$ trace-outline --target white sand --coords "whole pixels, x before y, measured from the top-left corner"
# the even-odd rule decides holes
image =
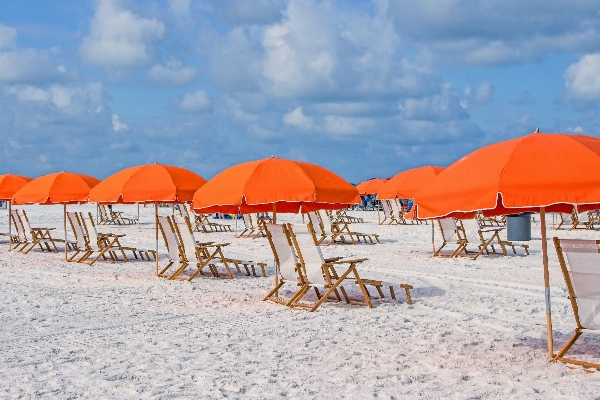
[[[561,363],[549,363],[547,358],[540,233],[536,223],[530,256],[482,257],[477,260],[431,258],[430,226],[378,226],[374,212],[355,212],[369,221],[354,228],[359,231],[380,233],[382,245],[334,246],[323,248],[326,256],[369,257],[359,270],[364,277],[414,284],[412,307],[404,301],[376,300],[374,309],[327,302],[315,313],[291,310],[277,304],[260,301],[273,285],[272,267],[266,279],[236,274],[235,281],[202,276],[189,283],[155,278],[153,262],[78,264],[63,262],[62,255],[33,251],[29,254],[9,253],[7,244],[0,245],[1,354],[0,359],[0,397],[117,398],[366,398],[591,398],[599,396],[600,373],[586,374],[581,367],[571,370]],[[560,347],[572,333],[574,322],[553,246],[549,247],[556,348]],[[231,242],[225,255],[273,262],[267,239],[243,240],[229,234],[198,234],[207,240]],[[100,231],[127,233],[126,244],[154,248],[153,210],[142,208],[142,227],[101,227]],[[62,232],[62,208],[53,206],[26,207],[33,226],[53,226]],[[600,338],[591,335],[574,347],[571,353],[585,360],[600,361]],[[598,232],[569,232],[557,231],[561,237],[598,238]],[[136,206],[116,206],[130,216],[136,215]],[[6,210],[0,215],[0,230],[7,230]],[[299,216],[279,215],[279,219],[298,221]],[[94,210],[89,206],[74,206],[69,209]]]

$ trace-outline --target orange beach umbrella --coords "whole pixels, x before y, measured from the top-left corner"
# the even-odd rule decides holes
[[[67,259],[67,240],[66,217],[66,204],[73,204],[84,203],[88,201],[88,196],[91,189],[100,182],[98,179],[86,175],[68,172],[59,172],[39,177],[30,181],[13,195],[12,200],[15,204],[43,204],[47,205],[56,204],[63,204],[64,230],[64,236],[65,244],[64,248],[65,260]]]
[[[387,179],[378,178],[374,178],[369,180],[364,181],[357,185],[356,188],[361,196],[368,195],[378,194],[379,189],[389,180]]]
[[[12,234],[11,225],[12,227],[11,201],[14,194],[27,183],[33,179],[28,177],[18,175],[10,174],[0,175],[0,200],[7,201],[8,203],[8,218],[9,250],[12,250]]]
[[[197,174],[184,168],[159,164],[149,164],[125,169],[106,178],[90,192],[90,202],[111,203],[178,203],[191,201],[196,190],[207,182]]]
[[[413,198],[418,190],[438,175],[445,168],[434,166],[426,166],[407,170],[396,175],[387,181],[384,185],[379,188],[378,197],[380,199],[392,199],[396,198],[403,199],[409,199]]]
[[[206,183],[206,180],[197,174],[184,168],[159,164],[149,164],[125,169],[106,178],[90,192],[90,202],[131,204],[135,203],[154,204],[155,208],[155,244],[156,272],[158,275],[158,203],[179,203],[191,201],[196,190]]]
[[[273,210],[274,212],[297,213],[301,210],[305,212],[320,209],[340,209],[361,202],[357,189],[340,177],[329,170],[313,164],[276,158],[266,159],[248,162],[231,167],[220,173],[203,186],[194,194],[193,209],[199,213],[219,212],[236,214],[240,212],[244,214],[254,212],[267,212]]]
[[[540,211],[541,222],[549,356],[553,357],[552,333],[545,215],[545,211],[571,212],[576,204],[581,211],[600,208],[600,139],[583,135],[553,134],[543,134],[538,131],[530,135],[494,144],[478,150],[462,158],[444,170],[417,193],[414,199],[417,217],[423,219],[449,216],[464,217],[472,216],[478,210],[483,210],[484,216],[511,214],[529,211]]]

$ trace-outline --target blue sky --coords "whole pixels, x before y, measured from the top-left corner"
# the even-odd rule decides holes
[[[482,145],[528,134],[539,127],[542,132],[572,132],[600,136],[597,111],[600,98],[600,6],[596,1],[446,0],[286,0],[46,1],[3,1],[0,16],[0,132],[2,143],[1,171],[36,176],[62,170],[81,172],[101,178],[128,166],[154,162],[183,166],[207,178],[234,164],[274,155],[319,164],[356,183],[368,178],[391,176],[405,169],[431,164],[445,166]]]

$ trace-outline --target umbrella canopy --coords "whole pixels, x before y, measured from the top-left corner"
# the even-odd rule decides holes
[[[100,182],[98,179],[86,175],[68,172],[60,172],[42,176],[32,180],[26,184],[13,195],[12,200],[14,204],[71,204],[87,202],[89,193],[91,189]]]
[[[30,181],[13,195],[12,202],[16,204],[43,204],[47,205],[56,204],[63,204],[64,252],[65,261],[67,258],[67,237],[66,214],[66,204],[72,204],[83,203],[87,202],[90,190],[100,182],[98,179],[86,175],[68,172],[60,172],[43,176]]]
[[[356,188],[361,196],[367,195],[378,194],[378,190],[385,184],[388,179],[374,178],[369,180],[362,182],[356,186]]]
[[[456,216],[482,209],[485,215],[498,215],[540,210],[544,206],[546,211],[571,212],[574,205],[581,205],[580,210],[596,208],[600,206],[600,174],[595,172],[600,170],[600,139],[582,135],[533,133],[527,136],[498,143],[482,148],[464,157],[448,167],[421,189],[414,197],[414,202],[418,207],[416,211],[419,219]]]
[[[8,201],[12,199],[13,195],[26,184],[33,179],[28,177],[18,175],[10,174],[0,175],[0,200]]]
[[[426,166],[407,170],[396,175],[389,180],[379,189],[378,196],[379,199],[392,199],[396,198],[405,199],[410,199],[415,197],[416,192],[439,174],[445,168],[436,166]]]
[[[300,211],[309,211],[319,209],[340,209],[360,202],[358,191],[355,187],[331,171],[313,164],[276,158],[269,158],[236,165],[220,173],[198,190],[194,195],[193,208],[197,213],[208,213],[213,212],[234,213],[269,212],[275,207],[278,212],[296,213]]]
[[[477,210],[483,210],[484,215],[512,214],[527,211],[540,211],[542,246],[549,358],[553,358],[553,348],[547,243],[545,214],[546,210],[558,212],[571,212],[576,204],[581,211],[600,208],[600,154],[600,139],[584,135],[544,134],[537,131],[531,135],[502,142],[482,148],[464,157],[447,168],[418,192],[414,199],[418,218],[438,218],[446,216],[469,217]]]
[[[90,192],[90,202],[111,203],[147,203],[162,202],[175,203],[191,201],[196,190],[206,183],[205,179],[193,172],[183,168],[158,164],[150,164],[125,169],[114,174],[105,179]]]
[[[155,251],[156,273],[158,276],[158,203],[179,203],[191,201],[196,190],[206,183],[206,180],[194,172],[178,167],[159,164],[149,164],[125,169],[114,174],[105,179],[90,192],[90,202],[107,203],[154,203],[155,213]]]

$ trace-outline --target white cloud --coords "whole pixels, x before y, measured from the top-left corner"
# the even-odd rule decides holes
[[[310,117],[305,116],[302,111],[302,107],[299,106],[291,112],[284,115],[283,120],[284,123],[290,125],[295,126],[301,129],[306,130],[310,129],[314,127],[314,119]]]
[[[317,89],[322,91],[333,86],[334,82],[332,75],[337,59],[335,53],[336,47],[334,34],[323,12],[309,2],[291,1],[285,13],[287,19],[280,24],[273,25],[267,28],[264,33],[263,46],[266,53],[263,63],[265,77],[272,83],[272,89],[275,94],[284,97],[300,95]]]
[[[587,101],[600,99],[600,53],[583,55],[578,62],[573,64],[568,67],[564,74],[567,97],[573,100],[580,101]]]
[[[17,29],[10,27],[0,24],[0,49],[8,49],[16,47]]]
[[[182,96],[182,100],[179,104],[180,109],[186,112],[194,112],[203,111],[209,109],[211,105],[211,101],[206,92],[202,90],[198,90],[191,93],[187,93]]]
[[[486,81],[480,85],[476,90],[475,95],[475,99],[478,103],[483,104],[489,103],[491,99],[491,98],[494,88],[493,84],[489,81]]]
[[[171,60],[166,66],[160,65],[156,65],[152,67],[147,76],[149,80],[157,84],[175,86],[184,86],[192,82],[196,79],[197,75],[196,69],[190,66],[184,66],[180,60]]]
[[[185,24],[191,22],[191,11],[190,7],[191,3],[191,0],[168,0],[169,8],[170,12],[174,15],[178,22]]]
[[[10,83],[37,82],[48,80],[60,79],[61,77],[59,72],[56,68],[46,52],[35,49],[27,48],[29,49],[18,49],[4,52],[0,52],[0,82]]]
[[[330,133],[336,135],[352,135],[363,134],[373,126],[373,121],[368,118],[360,118],[337,116],[330,115],[325,117],[325,130]]]
[[[31,86],[27,86],[16,93],[19,100],[23,102],[34,101],[49,102],[52,97],[51,93],[45,90],[35,87]]]
[[[85,37],[79,49],[80,55],[86,63],[108,67],[125,68],[149,65],[156,57],[156,42],[162,39],[165,34],[165,24],[155,18],[150,19],[144,18],[123,7],[121,1],[115,0],[100,0],[97,4],[96,12],[91,24],[89,36]]]
[[[112,114],[112,128],[114,132],[123,132],[127,130],[128,130],[128,126],[120,121],[118,115],[116,114]]]
[[[389,0],[389,15],[394,24],[396,31],[403,41],[431,54],[438,64],[502,65],[527,61],[538,61],[549,53],[589,52],[597,48],[597,44],[600,39],[600,29],[597,23],[598,5],[593,1],[555,0],[551,2],[511,0],[489,0],[482,2],[475,2],[468,0]]]

